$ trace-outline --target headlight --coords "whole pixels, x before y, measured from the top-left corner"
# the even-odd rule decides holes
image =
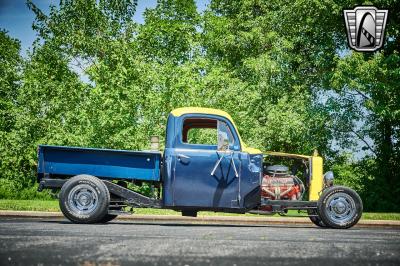
[[[329,171],[325,173],[324,176],[324,182],[327,187],[333,186],[334,179],[334,175],[332,171]]]

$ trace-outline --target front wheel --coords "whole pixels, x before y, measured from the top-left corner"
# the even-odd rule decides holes
[[[341,186],[335,186],[327,189],[322,193],[318,202],[318,212],[319,216],[324,224],[330,227],[338,229],[344,229],[349,228],[353,226],[358,222],[361,217],[363,209],[362,201],[359,195],[353,190],[349,188]]]

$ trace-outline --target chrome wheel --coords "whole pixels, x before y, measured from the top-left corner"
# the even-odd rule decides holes
[[[80,184],[71,189],[68,195],[68,204],[71,209],[71,211],[79,215],[87,215],[93,212],[97,208],[98,202],[98,197],[96,192],[94,188],[86,184]]]
[[[329,197],[326,203],[326,213],[333,222],[337,224],[344,224],[352,220],[356,214],[356,208],[354,199],[349,195],[345,193],[335,193]]]
[[[82,223],[89,224],[102,222],[105,216],[107,215],[110,202],[110,194],[105,184],[99,179],[93,176],[83,174],[72,177],[65,182],[61,189],[59,196],[60,209],[66,218],[75,223]]]

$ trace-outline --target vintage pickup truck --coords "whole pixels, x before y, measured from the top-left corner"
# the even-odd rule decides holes
[[[308,216],[314,224],[322,227],[339,228],[350,228],[358,222],[362,213],[362,202],[358,194],[350,188],[333,185],[333,172],[328,172],[323,176],[323,159],[317,154],[311,156],[271,152],[263,154],[260,150],[248,147],[243,141],[230,115],[223,111],[214,109],[189,107],[176,109],[170,113],[167,122],[164,151],[133,151],[40,145],[38,149],[38,174],[39,190],[52,189],[59,192],[60,207],[64,215],[74,223],[98,223],[107,222],[126,212],[129,207],[154,208],[165,208],[180,211],[186,216],[196,216],[198,211],[202,210],[240,213],[275,214],[287,215],[289,210],[295,210]],[[141,184],[146,183],[157,192],[149,197],[132,190],[132,184]]]

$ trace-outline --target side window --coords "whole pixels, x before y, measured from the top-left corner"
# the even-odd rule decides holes
[[[217,145],[217,120],[213,119],[197,118],[188,118],[184,120],[182,132],[182,141],[185,143],[192,144],[215,145]]]
[[[188,144],[213,145],[217,146],[218,142],[218,131],[223,132],[228,138],[230,147],[234,145],[234,138],[227,124],[223,121],[215,119],[205,118],[186,118],[184,121],[182,131],[182,142]]]
[[[216,145],[217,143],[216,136],[218,131],[214,128],[192,128],[188,131],[187,142],[187,143],[192,144],[193,144]]]

